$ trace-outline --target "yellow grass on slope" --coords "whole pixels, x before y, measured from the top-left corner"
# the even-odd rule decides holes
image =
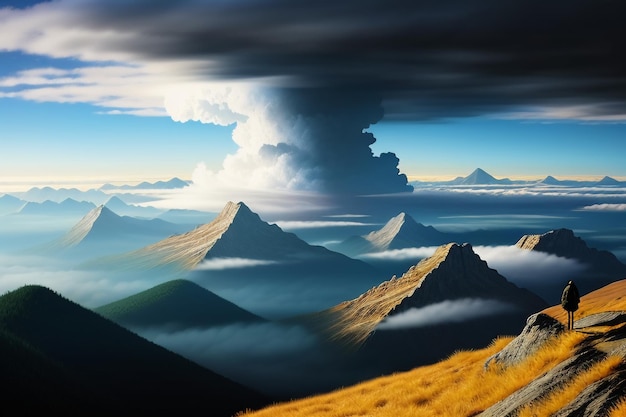
[[[552,392],[545,398],[539,402],[527,405],[519,411],[518,417],[551,416],[577,397],[580,392],[593,383],[612,374],[614,370],[622,364],[622,358],[618,356],[609,356],[600,362],[587,369],[579,373],[567,386],[560,390]]]
[[[623,399],[617,402],[617,403],[610,412],[608,417],[625,417],[626,415],[626,399]]]
[[[620,280],[587,294],[582,295],[578,311],[575,312],[575,320],[592,314],[609,311],[615,311],[622,310],[626,311],[626,280]],[[563,323],[567,323],[567,312],[559,305],[555,305],[544,310],[543,312],[553,317]]]
[[[409,371],[379,378],[326,394],[276,405],[254,412],[241,413],[247,417],[333,417],[366,416],[374,417],[433,416],[472,416],[511,394],[569,356],[575,347],[586,336],[573,332],[567,332],[518,365],[505,368],[494,366],[484,369],[484,363],[489,357],[499,351],[510,342],[512,338],[498,338],[488,347],[482,350],[458,352],[447,359],[436,364],[422,367]]]

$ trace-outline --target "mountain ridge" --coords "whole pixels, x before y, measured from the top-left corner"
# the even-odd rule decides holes
[[[211,401],[212,412],[225,417],[245,407],[248,402],[253,408],[266,402],[263,396],[140,337],[114,323],[43,286],[27,285],[0,296],[0,329],[23,341],[60,366],[73,378],[77,378],[88,393],[98,394],[94,400],[86,399],[86,406],[93,412],[120,414],[135,413],[139,415],[168,415],[175,412],[194,412]],[[68,396],[60,399],[70,401],[73,397],[67,387],[62,387]],[[17,398],[3,397],[4,404],[8,405]],[[37,386],[37,381],[33,381],[32,390],[48,388]]]
[[[157,327],[180,328],[206,327],[237,323],[252,323],[265,321],[264,319],[243,309],[188,280],[177,279],[156,286],[125,298],[93,309],[97,313],[126,327]]]
[[[516,305],[523,305],[527,308],[533,309],[546,307],[546,303],[537,296],[512,284],[490,267],[475,254],[469,244],[450,243],[439,247],[431,257],[424,259],[412,267],[399,278],[393,277],[368,291],[355,299],[346,301],[311,318],[313,322],[318,320],[330,329],[329,338],[357,346],[363,344],[385,318],[413,308],[419,308],[442,301],[473,297],[504,300]]]
[[[470,416],[493,417],[526,415],[545,416],[614,417],[623,416],[626,410],[626,300],[623,295],[626,291],[626,280],[620,280],[581,297],[581,311],[574,331],[565,331],[566,313],[559,304],[528,316],[523,329],[514,337],[499,337],[479,350],[461,350],[440,361],[406,371],[377,377],[321,395],[279,403],[257,411],[245,412],[243,417],[265,417],[287,415],[294,417],[330,417],[339,410],[346,415],[363,414],[380,417],[391,415],[399,417],[423,415]],[[334,407],[323,407],[331,403]]]

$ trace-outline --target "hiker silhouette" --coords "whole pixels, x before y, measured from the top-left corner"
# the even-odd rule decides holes
[[[564,289],[561,298],[561,304],[564,309],[568,312],[568,330],[573,330],[574,326],[574,313],[578,308],[580,300],[579,292],[576,286],[572,280],[570,280]]]

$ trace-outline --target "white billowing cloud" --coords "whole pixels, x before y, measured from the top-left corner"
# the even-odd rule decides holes
[[[219,270],[241,268],[248,268],[274,264],[277,262],[275,261],[255,259],[239,258],[234,257],[232,258],[219,258],[205,259],[196,266],[195,269],[200,270]]]
[[[418,247],[416,248],[408,248],[388,250],[379,252],[374,252],[360,255],[359,258],[379,260],[391,260],[396,261],[414,259],[416,258],[420,259],[432,256],[438,247]]]
[[[173,120],[181,122],[196,121],[221,125],[237,124],[232,134],[232,139],[239,147],[235,153],[227,156],[220,171],[216,172],[202,172],[202,166],[197,167],[194,173],[194,184],[215,188],[234,186],[253,189],[312,189],[311,185],[306,175],[306,168],[298,167],[293,160],[295,154],[304,151],[296,145],[302,136],[294,124],[282,123],[281,116],[284,111],[279,100],[268,89],[246,83],[228,84],[197,85],[189,89],[176,91],[165,97],[165,108]],[[283,147],[288,151],[273,153],[262,151],[268,147]]]
[[[491,268],[495,269],[502,275],[512,282],[523,287],[527,284],[546,282],[551,282],[567,281],[570,277],[578,274],[585,270],[587,266],[574,259],[561,257],[543,252],[521,249],[515,246],[474,246],[474,250]]]
[[[376,327],[379,330],[395,330],[428,326],[449,323],[457,323],[501,313],[509,312],[515,310],[515,306],[503,302],[498,300],[470,298],[455,300],[448,300],[430,305],[420,308],[411,308],[404,312],[394,315],[388,317]]]
[[[622,211],[626,211],[626,204],[618,204],[604,203],[602,204],[595,204],[583,207],[581,210],[588,211],[615,211],[617,212]]]

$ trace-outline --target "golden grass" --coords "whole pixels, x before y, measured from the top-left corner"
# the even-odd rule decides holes
[[[553,392],[541,401],[526,405],[519,413],[517,417],[549,416],[555,413],[577,397],[578,394],[588,386],[612,374],[615,369],[622,364],[622,358],[617,356],[609,356],[602,361],[595,364],[589,368],[582,371],[568,384],[562,389]]]
[[[579,306],[579,310],[575,314],[575,320],[592,314],[609,311],[617,311],[626,310],[626,280],[620,280],[595,291],[589,293],[582,296]],[[567,314],[560,304],[545,309],[543,312],[553,317],[563,323],[567,323]]]
[[[614,407],[611,410],[608,417],[626,417],[626,398],[624,398],[616,403]]]
[[[567,332],[544,347],[527,360],[518,365],[505,368],[494,365],[485,370],[484,363],[488,358],[506,346],[513,338],[497,338],[488,348],[472,351],[461,351],[436,364],[422,367],[409,371],[379,378],[326,394],[275,405],[256,412],[245,412],[240,415],[248,417],[330,417],[369,416],[373,417],[434,416],[471,416],[480,412],[524,386],[556,364],[569,357],[577,344],[581,342],[585,336],[575,332]]]

